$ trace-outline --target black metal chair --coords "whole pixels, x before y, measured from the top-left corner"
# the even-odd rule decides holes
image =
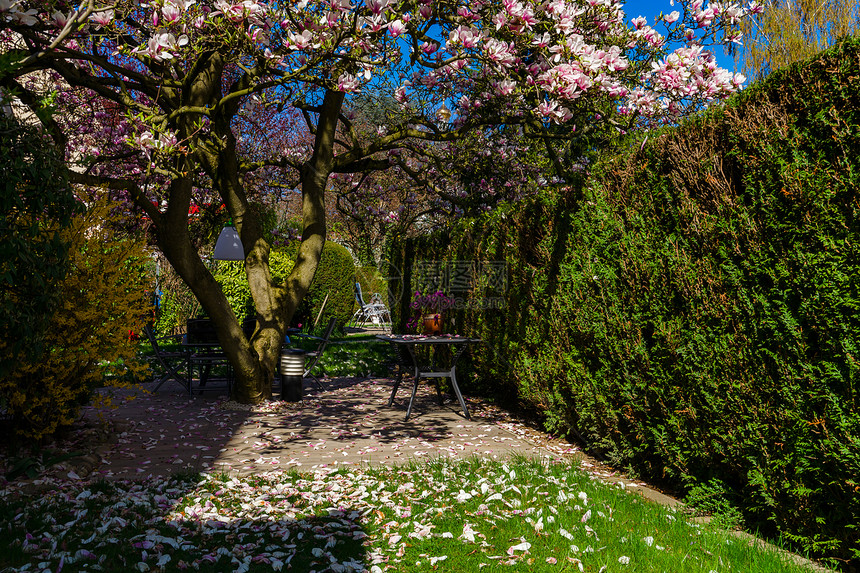
[[[190,372],[198,367],[200,375],[199,389],[201,394],[206,387],[216,367],[226,368],[226,376],[227,392],[230,396],[234,377],[232,365],[221,347],[213,324],[210,319],[201,318],[187,320],[187,344],[194,349],[190,357]],[[256,324],[255,318],[246,318],[242,324],[243,331],[246,337],[251,338]]]
[[[332,316],[322,337],[298,334],[293,336],[319,341],[319,343],[316,349],[306,352],[305,357],[305,369],[303,374],[303,378],[311,378],[320,390],[324,389],[318,377],[313,374],[313,371],[316,367],[330,341],[336,322],[336,318]]]
[[[191,352],[184,348],[177,351],[173,350],[166,350],[161,347],[161,343],[168,341],[175,343],[181,342],[182,334],[170,335],[159,337],[155,337],[152,325],[146,325],[144,329],[151,345],[156,359],[163,369],[163,374],[156,380],[157,384],[154,391],[158,390],[165,382],[174,381],[182,385],[187,392],[191,395]],[[184,368],[184,375],[180,370]]]

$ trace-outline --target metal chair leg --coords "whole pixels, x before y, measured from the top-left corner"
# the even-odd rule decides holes
[[[406,414],[405,421],[408,421],[409,417],[410,417],[413,404],[417,391],[419,383],[419,378],[416,373],[415,381],[414,382],[410,400]]]
[[[455,367],[450,370],[450,376],[454,390],[462,408],[464,413],[467,420],[471,420],[470,414],[467,407],[463,397],[457,384],[456,377]]]
[[[188,374],[187,376],[183,376],[176,368],[168,364],[166,360],[159,357],[158,358],[166,372],[162,375],[153,391],[156,393],[165,382],[174,381],[182,385],[189,395],[193,395],[191,385],[192,387],[192,376],[190,368],[190,359],[188,365],[186,366]]]
[[[402,377],[403,375],[402,370],[400,366],[398,366],[398,372],[396,381],[388,402],[388,407],[392,406],[396,393],[402,381]]]
[[[323,392],[324,388],[319,379],[315,376],[311,374],[308,374],[308,376],[316,385],[319,390]]]

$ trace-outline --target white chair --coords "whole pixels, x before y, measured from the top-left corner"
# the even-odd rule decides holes
[[[355,297],[359,307],[355,312],[352,318],[351,322],[357,326],[362,327],[368,323],[381,326],[384,330],[386,327],[390,328],[391,318],[389,311],[383,302],[379,293],[374,293],[371,297],[370,302],[365,302],[363,298],[362,291],[360,283],[355,282]]]

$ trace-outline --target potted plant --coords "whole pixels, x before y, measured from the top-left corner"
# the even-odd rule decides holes
[[[443,311],[453,307],[453,298],[448,296],[441,291],[426,294],[416,291],[413,296],[410,306],[413,311],[412,317],[407,324],[408,328],[418,333],[437,335],[442,333],[443,327]]]

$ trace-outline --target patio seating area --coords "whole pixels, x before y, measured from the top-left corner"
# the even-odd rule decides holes
[[[214,330],[208,320],[197,319],[188,321],[186,334],[175,334],[156,337],[150,325],[146,325],[144,331],[151,350],[149,357],[150,363],[158,372],[154,380],[156,391],[169,382],[180,386],[190,395],[208,390],[216,390],[225,395],[230,395],[234,376],[232,368],[217,339]],[[290,328],[282,352],[295,350],[289,339],[315,341],[315,349],[300,352],[303,358],[302,379],[309,378],[315,383],[318,389],[323,389],[315,371],[332,337],[336,324],[336,319],[331,317],[321,337],[305,334],[295,328]],[[253,330],[253,321],[247,321],[243,326],[248,337]],[[276,367],[276,380],[281,380],[280,373]],[[210,385],[209,380],[214,380],[216,384]]]

